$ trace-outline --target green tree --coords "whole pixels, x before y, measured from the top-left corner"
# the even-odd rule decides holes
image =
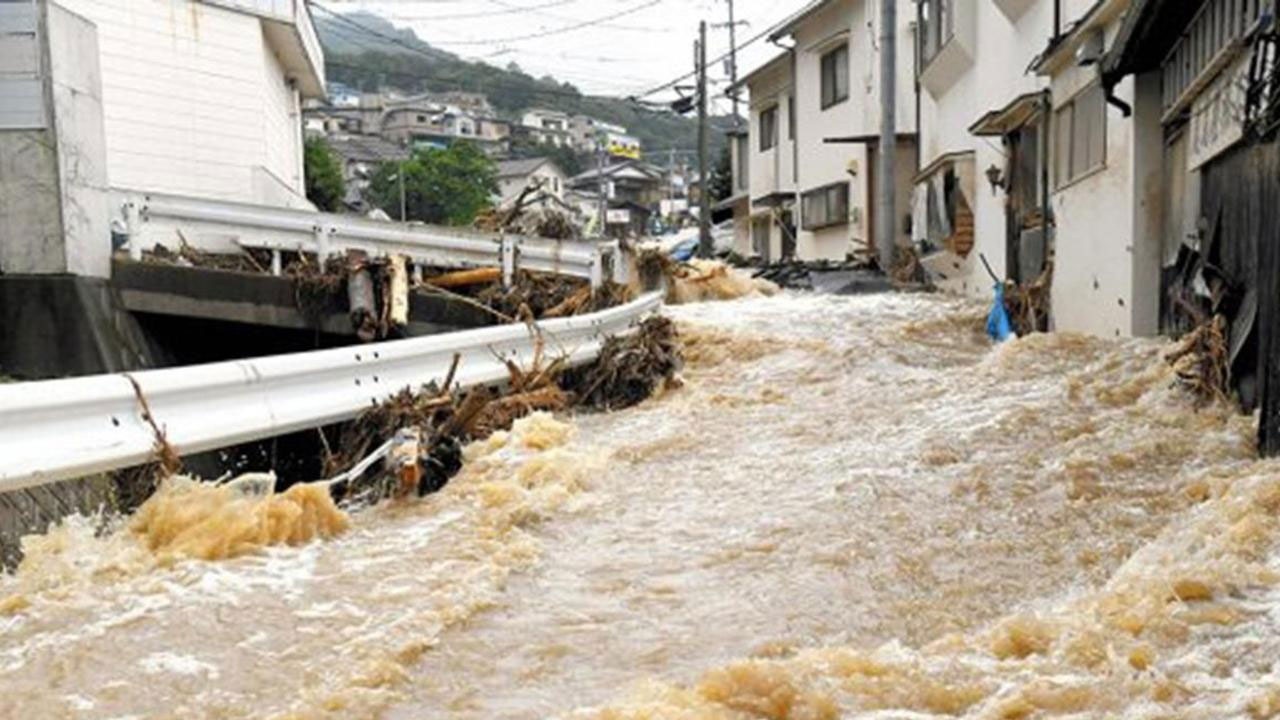
[[[307,198],[321,210],[331,212],[341,209],[345,192],[345,183],[340,162],[324,138],[307,138],[304,148],[305,183]]]
[[[496,167],[492,160],[471,143],[454,143],[448,149],[420,148],[404,163],[384,163],[371,181],[369,193],[372,202],[393,218],[399,218],[401,197],[399,173],[403,172],[406,219],[436,224],[459,225],[470,224],[480,212],[490,207],[493,195],[497,194]]]

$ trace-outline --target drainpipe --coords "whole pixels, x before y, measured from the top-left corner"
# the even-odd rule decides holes
[[[792,172],[793,196],[792,223],[796,230],[791,234],[792,256],[796,250],[797,240],[796,235],[799,231],[802,207],[798,177],[799,156],[798,151],[800,143],[799,121],[800,113],[798,109],[793,106],[798,93],[797,82],[798,73],[796,48],[794,44],[790,46],[783,45],[777,38],[770,38],[771,44],[788,52],[789,57],[791,80],[791,88],[788,98],[789,107],[788,120],[795,119],[795,127],[791,129]],[[790,259],[784,251],[782,260]]]
[[[920,34],[923,27],[923,7],[922,2],[916,1],[916,22],[913,37],[914,46],[913,52],[915,107],[916,159],[916,175],[923,169],[923,151],[922,142],[923,134],[921,124],[922,113],[921,76],[921,39]]]
[[[1054,0],[1054,13],[1053,42],[1056,44],[1062,33],[1062,0]]]
[[[1049,147],[1052,135],[1050,125],[1052,114],[1052,103],[1050,94],[1047,90],[1042,93],[1041,106],[1043,115],[1040,125],[1041,130],[1040,147],[1041,193],[1042,227],[1043,238],[1045,242],[1045,259],[1049,257],[1050,201],[1050,173],[1049,164],[1050,158]]]

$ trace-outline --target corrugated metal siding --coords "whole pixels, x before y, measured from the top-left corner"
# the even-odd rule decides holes
[[[59,0],[65,7],[97,24],[101,58],[109,179],[114,186],[243,201],[262,201],[254,190],[256,169],[279,165],[270,148],[290,145],[292,136],[280,124],[263,122],[264,106],[287,101],[281,97],[282,75],[277,84],[264,81],[270,71],[259,18],[190,0]],[[296,193],[303,192],[300,181],[292,187]]]
[[[40,129],[46,126],[44,99],[40,77],[40,52],[36,33],[37,23],[36,9],[33,0],[0,0],[0,129]]]

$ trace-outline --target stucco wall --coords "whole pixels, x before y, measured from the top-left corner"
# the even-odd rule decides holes
[[[1057,222],[1055,273],[1052,296],[1055,329],[1115,337],[1133,335],[1134,261],[1134,199],[1136,191],[1132,168],[1134,153],[1132,125],[1115,107],[1108,105],[1106,112],[1106,157],[1104,167],[1053,192],[1052,203]],[[1094,79],[1095,68],[1072,68],[1054,78],[1052,86],[1056,105],[1067,100]],[[1115,95],[1131,105],[1134,100],[1134,80],[1128,78],[1116,87]]]
[[[301,174],[301,133],[296,96],[286,83],[279,62],[269,50],[258,17],[189,0],[60,0],[69,9],[91,20],[98,29],[109,177],[112,186],[262,203],[266,193],[276,194],[264,174],[278,181],[279,188],[299,203],[304,192]]]
[[[964,271],[946,284],[946,289],[978,297],[990,297],[992,283],[977,257],[983,253],[998,275],[1006,275],[1006,214],[1004,193],[992,193],[982,174],[991,166],[1005,167],[1005,151],[999,138],[981,138],[971,135],[968,128],[984,113],[1001,108],[1022,94],[1039,90],[1047,86],[1047,81],[1028,71],[1029,65],[1046,47],[1053,32],[1053,0],[1036,0],[1019,16],[1012,19],[992,2],[980,0],[969,5],[975,13],[972,63],[947,90],[937,94],[921,91],[921,165],[925,166],[947,153],[973,151],[976,180],[972,201],[975,225],[975,248],[964,264]]]
[[[850,182],[849,223],[813,231],[798,230],[797,249],[802,258],[840,258],[865,244],[874,231],[869,222],[869,169],[867,146],[858,143],[830,144],[825,139],[879,134],[880,116],[880,82],[878,46],[879,8],[862,0],[833,3],[801,24],[795,34],[797,71],[796,88],[799,153],[797,188],[802,192],[839,182]],[[913,25],[916,17],[913,1],[903,0],[898,5],[897,39],[899,50],[896,114],[899,134],[915,132]],[[849,43],[849,99],[826,109],[821,108],[821,56],[842,42]],[[909,207],[906,195],[898,203],[903,212]]]

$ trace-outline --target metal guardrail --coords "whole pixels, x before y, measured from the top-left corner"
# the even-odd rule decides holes
[[[141,396],[169,442],[180,454],[201,452],[350,419],[401,390],[443,380],[456,353],[461,357],[455,380],[460,388],[497,383],[509,376],[504,361],[531,362],[538,340],[526,325],[506,325],[426,337],[311,352],[138,372],[0,385],[0,492],[7,492],[142,464],[153,459],[156,440],[142,409]],[[623,333],[661,306],[661,294],[650,293],[628,304],[587,315],[545,321],[537,324],[547,352],[564,352],[573,364],[594,360],[606,337]]]
[[[599,243],[562,241],[513,235],[495,235],[435,226],[385,222],[338,214],[160,194],[113,190],[112,206],[119,209],[128,238],[131,257],[140,261],[143,248],[159,244],[171,246],[182,239],[200,249],[215,252],[237,252],[239,247],[267,249],[273,251],[273,270],[278,272],[280,251],[310,252],[325,257],[355,249],[376,257],[400,253],[414,263],[440,267],[502,267],[507,284],[517,268],[585,278],[596,288],[603,282],[608,265],[615,281],[623,281],[624,265],[616,242]]]

